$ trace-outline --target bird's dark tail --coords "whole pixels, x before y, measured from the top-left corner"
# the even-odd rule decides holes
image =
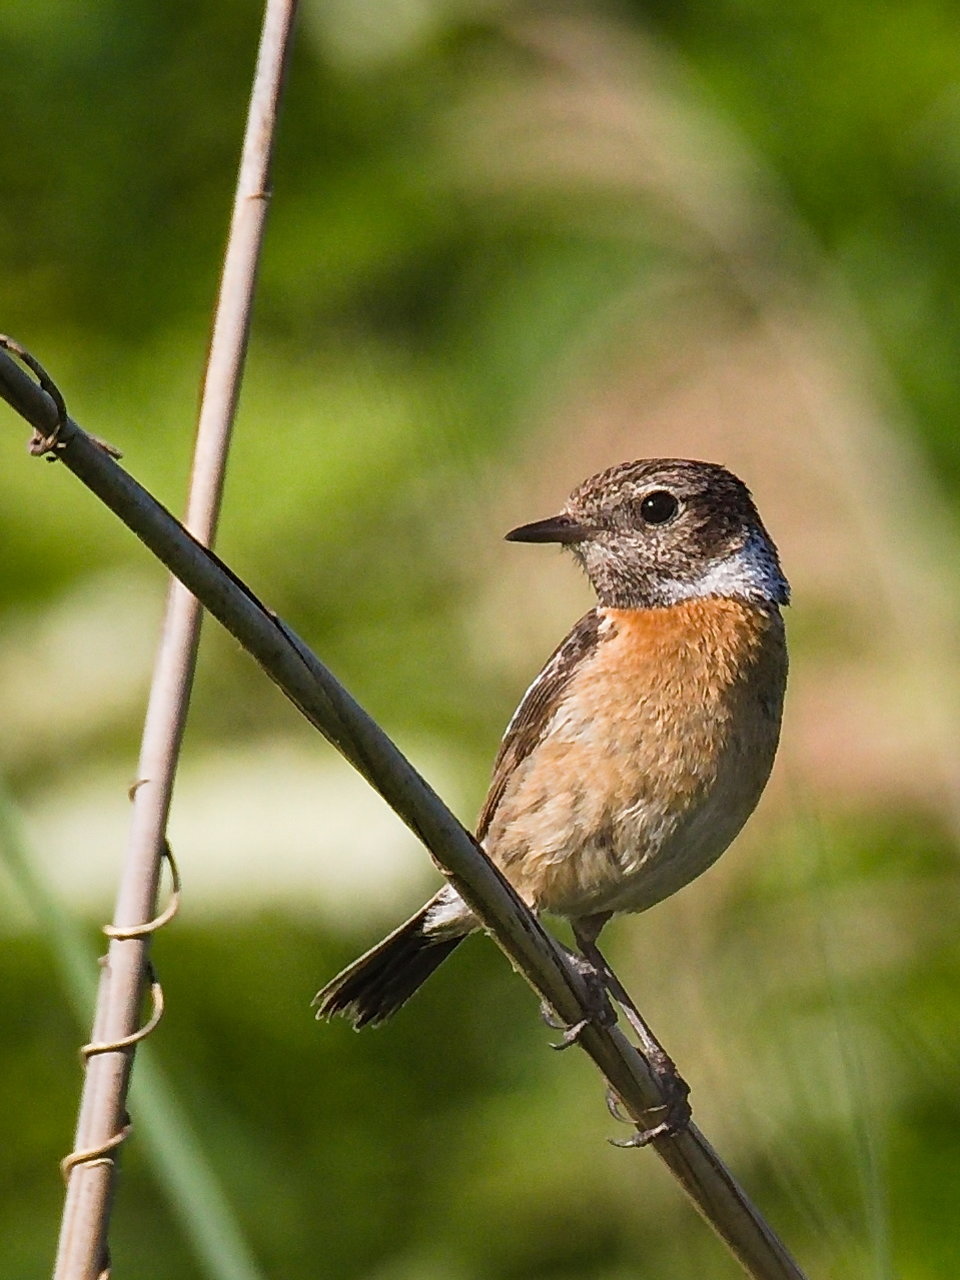
[[[343,971],[321,990],[314,999],[318,1019],[342,1014],[350,1020],[356,1029],[381,1023],[391,1016],[405,1003],[467,935],[433,937],[424,932],[423,926],[432,903],[428,905]]]

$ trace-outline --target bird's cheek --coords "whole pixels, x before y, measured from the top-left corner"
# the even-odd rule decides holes
[[[602,571],[623,561],[625,550],[619,542],[609,538],[604,537],[591,539],[583,544],[580,549],[584,565],[588,572],[597,571]]]

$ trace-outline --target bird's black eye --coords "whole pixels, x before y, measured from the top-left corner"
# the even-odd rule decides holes
[[[679,508],[678,500],[673,494],[665,490],[658,490],[650,493],[643,498],[639,507],[641,518],[647,523],[653,525],[661,525],[672,519],[676,514]]]

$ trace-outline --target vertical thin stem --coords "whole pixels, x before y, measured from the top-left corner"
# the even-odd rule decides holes
[[[240,386],[268,198],[267,187],[278,106],[297,0],[267,0],[238,181],[205,376],[185,524],[198,539],[209,545],[216,531],[228,447]],[[127,934],[148,923],[155,913],[165,828],[195,666],[201,611],[197,600],[175,581],[170,591],[143,730],[131,827],[114,914],[114,929]],[[75,1140],[76,1153],[92,1153],[70,1169],[54,1280],[96,1280],[108,1264],[107,1233],[116,1166],[114,1149],[103,1151],[126,1126],[125,1103],[135,1046],[130,1045],[88,1057]],[[137,1030],[149,959],[149,932],[112,939],[101,976],[92,1040],[100,1044],[123,1041]]]

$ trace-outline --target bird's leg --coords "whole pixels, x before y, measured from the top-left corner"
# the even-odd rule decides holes
[[[621,982],[599,949],[596,940],[610,914],[602,914],[581,919],[571,925],[583,959],[591,966],[605,989],[621,1009],[637,1037],[641,1051],[654,1074],[663,1094],[664,1121],[618,1145],[643,1145],[655,1137],[674,1133],[687,1126],[691,1113],[688,1101],[689,1087],[679,1074],[677,1067],[642,1016]]]
[[[676,1073],[675,1065],[646,1022],[596,944],[596,938],[608,916],[598,917],[589,917],[574,924],[573,931],[583,959],[597,976],[605,989],[622,1009],[628,1021],[637,1035],[641,1049],[657,1073]]]

